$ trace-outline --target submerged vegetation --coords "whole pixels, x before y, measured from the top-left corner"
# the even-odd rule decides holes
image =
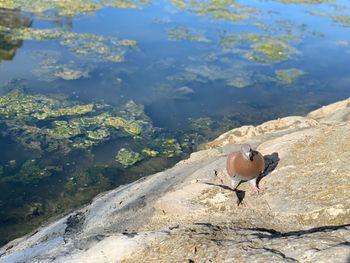
[[[34,40],[38,41],[53,40],[59,40],[61,45],[68,48],[72,52],[77,55],[97,59],[104,61],[117,62],[124,62],[124,55],[128,50],[129,48],[133,48],[137,46],[137,42],[133,40],[110,37],[99,36],[92,34],[76,33],[59,29],[45,29],[23,28],[14,28],[16,29],[5,27],[0,25],[0,33],[3,34],[9,43],[15,43],[22,40]]]
[[[258,23],[258,27],[263,31],[260,33],[242,33],[240,34],[223,32],[225,33],[220,34],[220,46],[227,52],[237,53],[247,59],[250,60],[265,64],[278,63],[291,58],[300,53],[295,46],[301,41],[305,33],[305,29],[303,25],[295,24],[285,20],[280,20],[275,27],[267,27]]]
[[[312,5],[316,5],[324,3],[330,3],[338,1],[336,0],[277,0],[280,2],[286,4],[295,4]]]
[[[59,64],[58,59],[53,56],[48,55],[44,55],[44,57],[40,63],[39,68],[33,69],[33,74],[37,76],[41,80],[52,82],[58,79],[69,80],[75,80],[89,77],[89,70],[78,64],[73,61],[69,61],[68,63]]]
[[[237,21],[244,20],[250,17],[252,13],[256,13],[256,9],[253,7],[246,6],[239,4],[235,0],[221,1],[202,1],[196,0],[192,1],[188,0],[171,0],[172,3],[176,8],[188,10],[200,16],[208,16],[213,19],[216,20]]]
[[[139,161],[141,160],[141,155],[138,153],[131,150],[128,150],[124,148],[120,149],[116,157],[116,161],[123,165],[124,167],[125,168],[126,168],[133,165]]]
[[[197,42],[210,42],[204,35],[203,33],[199,32],[196,30],[183,27],[178,27],[180,28],[174,28],[169,31],[168,35],[170,40],[187,40]]]
[[[277,81],[281,84],[290,86],[294,84],[299,78],[305,74],[302,70],[294,68],[290,68],[292,69],[282,70],[276,70],[275,72],[277,77]]]
[[[59,15],[64,16],[75,16],[84,13],[90,13],[97,10],[101,9],[105,7],[126,8],[130,8],[134,9],[150,3],[150,0],[71,0],[57,1],[35,0],[0,0],[0,8],[17,9],[27,12],[40,13],[51,10],[55,10]]]
[[[315,15],[323,17],[327,17],[331,19],[334,22],[342,26],[346,27],[350,27],[350,15],[343,12],[344,10],[340,9],[341,12],[335,13],[330,13],[318,11],[309,11],[308,13],[312,15]]]
[[[138,149],[143,149],[138,152],[131,149],[121,148],[115,158],[125,169],[144,159],[157,157],[170,158],[181,156],[184,152],[188,152],[196,145],[197,141],[190,142],[186,138],[190,135],[180,134],[181,144],[177,139],[168,137],[172,135],[163,134],[159,128],[154,127],[150,118],[145,115],[143,106],[131,101],[117,108],[107,104],[96,102],[88,104],[83,104],[65,97],[51,96],[36,94],[26,94],[18,89],[0,96],[0,123],[6,127],[1,132],[1,136],[6,136],[17,142],[26,150],[35,154],[37,161],[21,164],[29,171],[28,165],[35,166],[30,174],[25,172],[24,168],[18,171],[13,170],[13,164],[8,170],[6,167],[1,169],[2,181],[13,181],[30,182],[30,180],[39,180],[51,175],[53,171],[58,172],[63,169],[54,165],[56,158],[65,158],[72,155],[77,151],[83,151],[87,154],[91,153],[95,147],[108,141],[123,140],[129,141],[129,145]],[[17,174],[8,176],[6,174],[13,173]],[[194,136],[197,131],[193,130]]]
[[[108,105],[98,103],[86,104],[79,104],[76,102],[56,99],[41,95],[26,95],[19,91],[13,91],[0,97],[0,115],[4,122],[8,128],[4,133],[11,136],[13,139],[18,141],[25,147],[42,152],[52,152],[54,151],[66,154],[73,149],[89,149],[93,146],[100,144],[104,141],[118,137],[132,136],[139,136],[143,132],[148,133],[152,132],[152,125],[151,121],[143,112],[143,108],[131,101],[118,110]]]

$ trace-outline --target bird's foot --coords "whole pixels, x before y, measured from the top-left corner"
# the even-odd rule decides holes
[[[256,186],[253,186],[252,188],[253,192],[258,194],[263,191],[262,190],[262,189]]]

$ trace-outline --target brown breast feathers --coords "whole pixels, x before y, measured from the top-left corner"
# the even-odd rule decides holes
[[[234,176],[236,175],[238,176],[250,178],[258,176],[260,173],[264,171],[265,167],[265,163],[262,155],[258,152],[254,151],[253,160],[248,160],[244,159],[244,158],[240,152],[231,153],[228,157],[227,160],[227,171],[230,176]]]
[[[229,176],[234,176],[235,174],[234,164],[234,160],[239,153],[240,152],[232,152],[232,153],[228,155],[227,159],[227,163],[226,166],[227,172]]]

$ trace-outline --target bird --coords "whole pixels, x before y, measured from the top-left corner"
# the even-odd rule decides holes
[[[233,190],[237,190],[236,189],[238,185],[241,181],[249,181],[251,184],[254,192],[258,193],[262,190],[257,186],[257,178],[264,172],[265,168],[265,162],[263,156],[257,151],[253,150],[249,144],[242,144],[240,151],[233,152],[228,155],[226,167],[228,175],[231,177],[231,182]]]

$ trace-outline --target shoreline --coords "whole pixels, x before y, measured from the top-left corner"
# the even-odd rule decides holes
[[[205,146],[205,150],[192,153],[188,159],[181,161],[171,168],[109,191],[97,195],[91,203],[59,219],[52,221],[23,237],[13,240],[0,249],[0,262],[71,262],[138,262],[143,258],[144,262],[189,260],[205,260],[205,246],[218,261],[224,258],[223,250],[238,260],[242,260],[239,253],[252,253],[252,260],[264,260],[265,255],[277,260],[282,260],[284,256],[272,250],[280,251],[289,260],[314,261],[334,253],[340,253],[339,259],[347,259],[346,245],[334,244],[335,238],[350,241],[350,199],[349,186],[350,167],[342,165],[342,158],[350,157],[350,152],[346,146],[350,138],[350,98],[310,112],[306,117],[292,116],[266,122],[257,126],[243,126],[227,132]],[[272,170],[260,181],[265,191],[258,197],[249,192],[249,187],[245,184],[240,185],[238,192],[227,191],[223,186],[229,184],[224,171],[225,156],[230,152],[238,149],[240,143],[249,143],[264,154]],[[206,231],[211,236],[229,237],[237,243],[249,235],[259,249],[263,249],[253,235],[276,235],[275,240],[281,242],[280,246],[267,240],[264,246],[270,249],[262,253],[252,251],[244,252],[244,248],[238,245],[234,248],[225,245],[219,246],[212,243],[200,235],[200,231]],[[303,257],[301,248],[293,252],[284,242],[293,242],[287,238],[292,236],[293,231],[305,238],[305,244],[311,240],[324,240],[324,247]],[[194,236],[199,248],[193,249],[195,245],[188,236],[189,229],[194,229]],[[330,158],[335,162],[334,168],[326,165]],[[324,231],[312,231],[310,230],[323,227]],[[171,254],[174,249],[179,251],[178,255]],[[331,227],[331,234],[325,227]],[[242,203],[237,207],[237,200]],[[238,195],[243,192],[243,198]],[[329,196],[325,201],[323,196]]]

